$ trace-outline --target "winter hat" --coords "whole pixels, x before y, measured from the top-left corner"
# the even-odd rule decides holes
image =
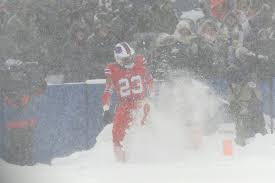
[[[225,3],[225,0],[211,0],[211,9],[213,9],[220,5]]]
[[[217,8],[221,5],[225,6],[226,5],[225,2],[226,4],[225,0],[211,0],[211,10],[212,16],[217,18],[219,19],[223,18],[226,13],[227,9],[222,9],[222,11]]]
[[[174,36],[178,41],[183,42],[188,42],[194,37],[195,37],[193,33],[192,28],[190,24],[194,22],[193,21],[189,19],[185,19],[183,20],[182,20],[177,24],[176,29],[174,33]]]
[[[190,30],[191,33],[191,28],[190,23],[186,20],[182,20],[177,24],[175,32],[177,32],[182,29],[185,29]]]
[[[198,34],[202,34],[204,31],[205,26],[209,26],[213,27],[216,31],[217,33],[218,31],[219,30],[217,25],[215,21],[211,19],[207,19],[205,20],[198,25]]]

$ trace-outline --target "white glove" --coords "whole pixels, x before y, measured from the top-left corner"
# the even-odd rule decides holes
[[[110,107],[109,105],[105,105],[104,104],[103,109],[104,112],[109,111]]]

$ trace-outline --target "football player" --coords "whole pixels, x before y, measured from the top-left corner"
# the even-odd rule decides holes
[[[127,42],[123,42],[116,45],[114,50],[114,54],[115,62],[107,65],[105,70],[106,80],[106,84],[103,96],[102,98],[104,115],[104,122],[110,120],[110,108],[112,92],[115,91],[116,95],[119,100],[112,122],[113,122],[113,129],[112,131],[114,148],[114,152],[117,160],[122,162],[126,162],[125,151],[122,144],[127,130],[130,126],[131,122],[135,121],[134,115],[137,111],[142,110],[143,112],[143,117],[140,122],[142,125],[145,124],[146,119],[150,110],[150,107],[146,100],[148,96],[152,89],[153,84],[153,80],[152,76],[148,70],[146,66],[146,59],[142,56],[136,55],[134,50]]]

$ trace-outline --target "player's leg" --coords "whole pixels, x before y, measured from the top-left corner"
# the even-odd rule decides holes
[[[122,105],[117,108],[117,109],[114,117],[112,135],[113,133],[114,154],[115,152],[116,159],[121,162],[125,162],[126,160],[126,155],[125,150],[122,143],[126,134],[126,130],[129,128],[129,124],[131,120],[130,113],[130,112],[127,107],[128,106],[122,106]]]

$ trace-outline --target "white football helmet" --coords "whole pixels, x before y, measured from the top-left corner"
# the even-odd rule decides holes
[[[128,43],[124,42],[120,43],[119,43],[115,46],[114,55],[116,62],[121,66],[128,69],[133,67],[134,65],[134,59],[135,51]]]

